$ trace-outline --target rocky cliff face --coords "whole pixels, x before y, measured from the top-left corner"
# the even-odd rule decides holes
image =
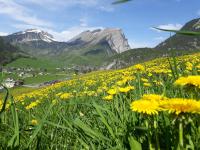
[[[109,28],[105,29],[102,29],[104,30],[99,29],[92,31],[87,31],[83,32],[75,37],[69,41],[67,42],[71,45],[88,45],[86,46],[96,45],[103,42],[107,42],[111,49],[116,52],[119,53],[121,53],[130,49],[131,49],[128,43],[128,40],[126,39],[124,34],[121,29],[118,29]]]

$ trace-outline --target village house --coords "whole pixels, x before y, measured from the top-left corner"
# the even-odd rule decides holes
[[[26,78],[30,77],[33,77],[34,75],[30,73],[21,72],[17,75],[20,77]]]
[[[16,80],[9,78],[5,79],[7,80],[4,80],[2,84],[6,87],[9,88],[13,88],[13,87],[22,85],[25,83],[21,80],[14,81]]]
[[[9,88],[13,88],[15,86],[15,82],[14,79],[8,78],[5,80],[4,80],[2,84],[6,87]]]

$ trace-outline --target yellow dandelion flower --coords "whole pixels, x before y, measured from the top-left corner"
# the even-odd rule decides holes
[[[148,75],[150,78],[153,74],[152,73],[148,73]]]
[[[140,64],[136,64],[138,65],[133,66],[134,69],[138,71],[144,71],[145,69],[146,68],[142,65]]]
[[[113,88],[107,91],[107,93],[111,95],[114,95],[118,93],[118,90],[115,88]]]
[[[176,80],[174,84],[176,85],[183,86],[191,86],[191,85],[196,87],[199,88],[200,88],[200,76],[189,76],[187,77],[180,77],[180,78]]]
[[[178,114],[183,113],[200,113],[200,102],[197,101],[192,99],[187,99],[177,98],[173,98],[168,100],[167,100],[160,103],[160,108],[163,108],[161,109],[169,111],[169,113],[174,113],[178,115]]]
[[[99,88],[97,89],[97,93],[102,93],[103,91],[103,89]]]
[[[37,106],[39,104],[37,102],[33,102],[24,108],[28,109],[27,110],[31,109]]]
[[[58,100],[54,99],[52,102],[53,105],[54,103],[54,105],[58,103]]]
[[[126,83],[126,81],[124,82],[122,79],[121,81],[117,81],[116,84],[120,86],[121,86],[125,83]]]
[[[187,62],[186,65],[186,69],[190,71],[193,69],[193,64],[189,62]]]
[[[163,95],[151,94],[144,94],[142,98],[144,100],[156,101],[158,102],[164,100],[168,99],[167,98],[162,96]]]
[[[164,84],[160,81],[153,80],[155,81],[152,81],[156,84],[155,85],[159,86]]]
[[[113,95],[109,95],[107,96],[106,96],[102,99],[107,100],[112,100],[113,99]]]
[[[159,105],[156,101],[142,100],[136,100],[138,101],[133,101],[131,104],[131,110],[139,113],[150,115],[154,115],[158,114],[159,109]]]
[[[123,87],[125,88],[121,87],[119,89],[120,92],[125,93],[129,92],[129,91],[134,89],[134,87],[132,86],[126,86],[128,87]]]
[[[31,122],[32,125],[37,125],[38,123],[39,122],[35,119],[31,120]]]
[[[170,74],[167,75],[170,77],[174,76],[170,73]]]
[[[149,83],[144,83],[142,84],[146,87],[151,87],[151,84]]]
[[[63,99],[67,99],[72,97],[72,94],[70,93],[65,93],[59,96],[61,97],[59,98]]]
[[[148,82],[148,79],[144,78],[141,78],[141,81],[144,82]]]
[[[58,93],[57,92],[56,96],[59,96],[63,94],[62,92]]]

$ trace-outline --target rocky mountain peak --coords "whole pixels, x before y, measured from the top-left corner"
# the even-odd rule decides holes
[[[83,44],[95,45],[102,42],[107,42],[111,49],[116,52],[119,53],[121,53],[130,49],[130,47],[128,43],[128,41],[125,36],[121,29],[115,28],[106,28],[104,29],[98,29],[91,31],[85,31],[76,36],[69,41],[67,42],[69,43],[80,44],[85,45]]]
[[[13,43],[24,43],[34,41],[42,41],[50,43],[51,42],[55,41],[52,35],[44,31],[37,29],[26,29],[28,30],[17,32],[18,33],[14,33],[10,35],[9,36],[9,40]]]

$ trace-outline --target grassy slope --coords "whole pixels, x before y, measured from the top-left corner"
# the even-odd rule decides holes
[[[50,81],[57,80],[66,79],[67,76],[65,75],[61,75],[52,74],[48,75],[43,75],[35,77],[33,77],[25,78],[24,83],[27,84],[36,84]]]
[[[50,70],[52,70],[58,67],[69,67],[75,65],[83,65],[100,66],[106,62],[111,62],[114,60],[120,60],[130,65],[138,63],[141,63],[150,60],[168,55],[180,55],[191,54],[197,52],[199,52],[199,50],[177,50],[169,51],[161,50],[157,50],[149,48],[144,48],[134,49],[124,52],[120,54],[114,54],[116,55],[110,54],[112,55],[108,56],[105,50],[100,53],[94,54],[87,53],[93,50],[97,50],[103,48],[101,47],[93,47],[89,49],[82,49],[74,50],[70,52],[64,52],[62,55],[49,58],[50,57],[39,57],[36,59],[30,58],[21,58],[7,65],[7,66],[12,67],[27,67],[29,66],[35,68],[44,68]]]
[[[11,94],[15,97],[15,96],[19,96],[19,95],[31,92],[39,88],[34,88],[20,87],[16,87],[12,89],[10,89]],[[4,98],[5,94],[6,93],[0,92],[0,100]]]
[[[17,59],[17,60],[12,62],[12,63],[6,65],[6,66],[11,67],[23,67],[27,68],[25,67],[41,68],[51,69],[55,68],[59,66],[60,65],[55,62],[50,60],[51,59],[43,58],[19,58],[21,59]]]
[[[197,98],[193,96],[196,95],[198,99],[200,96],[198,92],[194,90],[197,93],[191,95],[185,91],[180,91],[173,85],[176,78],[162,72],[158,74],[154,74],[156,69],[161,70],[164,66],[168,71],[168,66],[166,59],[157,59],[156,61],[150,62],[146,62],[147,72],[136,73],[134,67],[123,70],[114,71],[110,73],[105,71],[100,74],[91,74],[84,78],[79,78],[70,85],[70,81],[50,89],[43,90],[30,94],[30,98],[23,101],[26,104],[17,103],[16,107],[20,111],[17,111],[19,117],[20,137],[20,149],[27,147],[27,143],[30,143],[30,148],[43,149],[48,149],[51,145],[52,149],[66,149],[66,145],[71,149],[88,149],[93,146],[96,149],[129,149],[134,142],[141,149],[149,149],[151,144],[155,147],[160,145],[162,149],[178,148],[179,144],[178,136],[183,137],[184,143],[191,141],[190,146],[194,149],[199,149],[200,136],[198,131],[199,127],[198,115],[183,112],[180,114],[170,114],[174,111],[167,111],[171,109],[165,109],[163,113],[155,113],[158,111],[157,104],[159,105],[161,98],[157,99],[152,98],[152,101],[140,103],[141,107],[136,105],[136,108],[146,110],[141,112],[146,113],[141,115],[130,110],[130,105],[133,100],[140,98],[143,94],[154,93],[164,96],[170,97]],[[120,93],[116,94],[111,102],[102,100],[107,90],[118,87],[117,82],[129,77],[128,83],[124,83],[123,87],[133,85],[135,89],[126,93]],[[2,143],[7,147],[7,141],[13,136],[12,129],[14,129],[11,123],[12,119],[11,113],[5,113],[7,120],[2,132]],[[154,85],[154,81],[161,81],[164,86],[161,85],[146,87],[140,78],[147,78],[148,83]],[[25,129],[30,128],[31,119],[38,120],[38,124],[33,125],[33,129],[29,132]],[[177,58],[190,63],[196,55],[186,56],[186,61],[183,57]],[[180,66],[184,67],[178,70],[177,75],[185,75],[185,68],[180,62]],[[105,85],[109,88],[104,92],[100,93],[96,96],[97,89],[104,89]],[[157,135],[164,138],[158,138],[157,142],[153,139],[148,146],[148,137],[154,139]],[[22,108],[29,106],[35,103],[30,111]],[[74,90],[77,90],[73,97],[68,96],[67,93],[74,93]],[[187,110],[191,111],[192,109],[185,107],[179,109],[180,105],[177,109]],[[196,70],[187,73],[190,74],[197,74]],[[184,132],[180,134],[180,123]],[[153,76],[147,76],[151,69]],[[155,116],[146,114],[148,112],[154,113]],[[134,79],[129,78],[138,75],[138,78]],[[193,63],[200,62],[196,58]],[[183,136],[182,134],[192,137],[188,140],[187,136]],[[131,149],[136,149],[135,146]],[[192,107],[194,105],[188,105]],[[160,129],[155,131],[155,129]]]
[[[98,66],[102,65],[107,58],[114,55],[114,52],[109,48],[108,44],[104,43],[101,44],[103,45],[97,45],[89,47],[84,48],[79,48],[71,50],[67,52],[65,52],[58,58],[67,64],[84,65]]]
[[[133,49],[122,53],[114,56],[111,59],[111,60],[116,59],[126,62],[128,65],[137,64],[135,63],[140,63],[151,60],[157,58],[163,57],[168,55],[169,56],[175,55],[176,56],[180,56],[184,55],[191,54],[198,52],[200,52],[200,50],[175,50],[171,51],[163,50],[159,50],[148,48],[141,48],[137,49]]]
[[[20,50],[19,48],[14,46],[9,43],[5,42],[0,36],[0,66],[8,63],[18,58],[23,56],[24,58],[25,54],[25,53],[21,51]]]

